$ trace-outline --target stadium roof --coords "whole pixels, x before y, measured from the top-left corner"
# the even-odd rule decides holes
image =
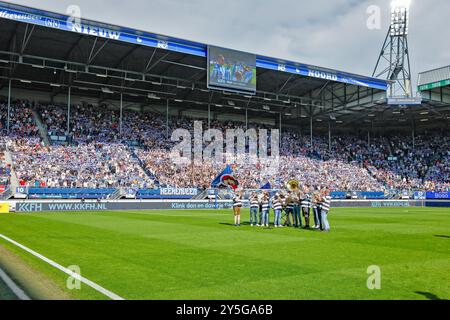
[[[50,12],[7,3],[0,1],[0,17],[42,26],[64,31],[69,31],[81,34],[85,34],[98,37],[105,39],[119,41],[147,47],[164,49],[168,51],[176,52],[206,58],[208,45],[206,44],[136,30],[84,19],[80,19],[79,23],[68,16]],[[378,79],[320,67],[258,55],[257,56],[257,67],[265,69],[300,75],[308,77],[318,78],[377,89],[386,90],[388,85],[387,81]]]
[[[285,123],[304,127],[309,124],[308,118],[313,117],[317,127],[327,127],[330,120],[338,127],[343,125],[358,126],[385,126],[387,121],[392,121],[394,127],[401,120],[396,112],[386,105],[386,95],[387,81],[305,64],[257,55],[257,95],[249,95],[211,90],[207,88],[206,58],[208,45],[196,42],[145,32],[84,19],[77,21],[67,16],[0,1],[0,90],[4,89],[10,79],[14,88],[49,92],[52,97],[69,92],[73,95],[98,97],[99,103],[122,98],[131,103],[153,104],[164,106],[169,103],[179,109],[200,110],[208,109],[212,112],[248,112],[250,117],[257,115],[280,119]],[[416,114],[421,108],[410,109]]]
[[[431,90],[435,88],[446,87],[450,87],[450,66],[446,66],[448,67],[444,67],[432,70],[419,73],[419,78],[418,83],[419,87],[419,91],[424,91]]]
[[[418,82],[418,90],[423,98],[424,104],[431,106],[430,110],[446,118],[448,124],[450,117],[450,66],[439,68],[419,73]]]

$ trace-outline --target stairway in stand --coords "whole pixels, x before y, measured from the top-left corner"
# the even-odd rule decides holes
[[[45,146],[49,146],[50,144],[48,133],[48,131],[42,121],[41,117],[36,110],[33,109],[33,116],[35,120],[37,126],[39,130],[40,135]]]

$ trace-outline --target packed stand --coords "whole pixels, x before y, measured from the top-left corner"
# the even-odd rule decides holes
[[[70,129],[67,135],[67,107],[54,105],[36,105],[15,101],[11,114],[11,131],[9,144],[18,176],[25,184],[55,187],[122,187],[135,186],[143,188],[151,188],[159,185],[177,187],[191,187],[206,188],[226,164],[208,161],[181,166],[173,163],[170,151],[174,144],[165,134],[179,128],[187,129],[192,133],[194,129],[194,120],[182,117],[170,117],[167,125],[165,116],[155,113],[124,110],[122,128],[120,128],[120,113],[105,106],[97,107],[91,105],[71,106]],[[328,138],[314,137],[312,147],[309,136],[304,136],[296,132],[283,130],[279,162],[274,170],[273,164],[240,162],[232,165],[235,175],[245,188],[258,188],[269,182],[274,186],[282,185],[291,179],[296,179],[307,185],[326,185],[335,190],[348,191],[423,190],[428,189],[449,190],[449,137],[444,135],[417,136],[414,147],[410,137],[373,138],[369,147],[366,140],[351,136],[341,136],[333,139],[330,149]],[[49,133],[68,137],[66,145],[43,146],[33,118],[32,108],[37,111]],[[213,120],[210,128],[221,130],[225,134],[227,129],[245,128],[244,124],[230,121],[224,122]],[[1,126],[5,128],[5,104],[1,103]],[[129,145],[138,146],[133,151]]]

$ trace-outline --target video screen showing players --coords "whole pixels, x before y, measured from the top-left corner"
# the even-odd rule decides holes
[[[214,88],[225,89],[229,89],[250,92],[256,92],[256,57],[255,55],[232,50],[215,47],[210,46],[208,50],[208,59],[209,63],[208,78],[208,86]]]

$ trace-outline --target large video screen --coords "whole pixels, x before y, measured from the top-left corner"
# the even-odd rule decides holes
[[[246,53],[217,47],[209,46],[208,49],[208,87],[215,89],[229,90],[234,91],[243,91],[252,93],[256,93],[256,55]]]

